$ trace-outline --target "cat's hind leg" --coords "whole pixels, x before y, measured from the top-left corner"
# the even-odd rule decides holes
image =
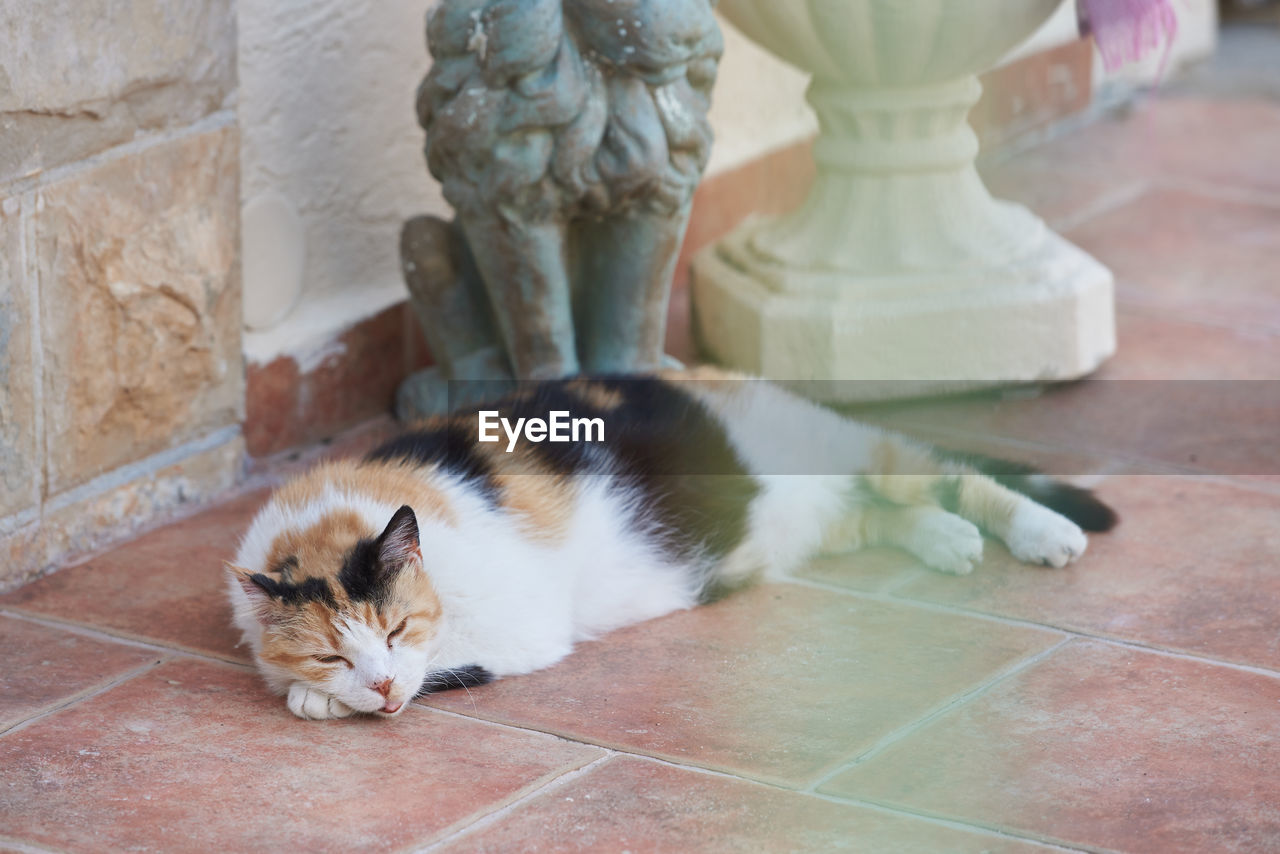
[[[874,481],[876,492],[897,503],[914,506],[935,505],[962,517],[1002,540],[1019,561],[1061,568],[1081,556],[1087,547],[1087,538],[1077,523],[1022,494],[1003,486],[986,475],[964,472],[932,475],[878,475],[867,479]]]
[[[870,504],[852,507],[844,518],[829,530],[823,551],[850,551],[873,546],[890,546],[903,549],[931,568],[945,573],[961,575],[969,574],[982,559],[983,539],[978,527],[964,518],[934,506],[905,506]]]

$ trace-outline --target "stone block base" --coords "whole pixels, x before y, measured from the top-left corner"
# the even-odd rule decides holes
[[[1075,379],[1091,372],[1115,350],[1113,279],[1109,271],[1083,251],[1047,229],[1039,250],[1018,262],[995,269],[871,277],[809,272],[801,275],[748,262],[741,231],[699,254],[693,261],[692,286],[695,333],[705,354],[720,364],[776,380],[839,381],[808,386],[812,394],[834,402],[898,398],[1013,383]]]

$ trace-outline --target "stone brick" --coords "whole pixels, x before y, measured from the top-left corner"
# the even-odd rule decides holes
[[[0,591],[8,590],[34,578],[44,563],[46,532],[33,511],[30,515],[24,513],[21,517],[10,517],[0,520]]]
[[[45,564],[50,568],[73,557],[125,539],[183,509],[199,506],[225,494],[239,479],[244,457],[244,440],[238,435],[226,442],[97,494],[63,505],[47,504],[43,524],[46,529]]]
[[[89,552],[129,538],[188,509],[208,503],[224,495],[237,483],[243,470],[244,444],[242,436],[232,435],[225,441],[149,471],[139,472],[137,476],[86,494],[68,493],[44,506],[44,518],[7,527],[0,519],[0,592],[17,586]]]
[[[0,519],[36,505],[39,498],[39,476],[37,430],[37,373],[33,364],[31,291],[23,245],[23,233],[26,222],[19,198],[0,199]]]
[[[138,460],[240,420],[242,405],[238,247],[238,149],[235,129],[227,128],[157,144],[43,189],[35,220],[46,380],[44,392],[48,485],[45,493],[51,496],[125,463]]]
[[[235,18],[233,0],[41,0],[34,15],[30,0],[0,0],[0,121],[0,182],[73,161],[133,138],[137,131],[183,126],[222,107],[236,86]]]

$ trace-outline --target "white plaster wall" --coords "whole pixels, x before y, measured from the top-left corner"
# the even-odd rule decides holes
[[[818,127],[816,117],[803,99],[809,76],[772,55],[745,37],[722,17],[718,16],[726,46],[718,75],[709,117],[715,134],[715,142],[707,171],[709,175],[732,168],[766,153],[805,139],[817,133]]]
[[[262,363],[284,352],[300,355],[325,344],[334,333],[404,298],[396,246],[401,222],[415,213],[448,211],[435,183],[428,175],[421,152],[423,136],[414,116],[414,92],[429,63],[425,45],[424,0],[239,0],[240,123],[242,136],[242,200],[248,204],[265,194],[278,194],[293,206],[301,220],[304,241],[303,291],[295,309],[273,328],[245,333],[246,356]],[[287,282],[246,280],[246,287],[287,287]]]

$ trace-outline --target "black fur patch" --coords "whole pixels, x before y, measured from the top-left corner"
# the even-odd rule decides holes
[[[472,484],[490,503],[497,503],[499,492],[491,465],[479,451],[475,426],[469,430],[463,421],[455,418],[447,422],[443,422],[404,434],[387,442],[366,456],[368,461],[386,461],[405,460],[422,465],[434,464]]]
[[[1104,532],[1113,528],[1119,521],[1118,514],[1090,491],[1045,476],[1034,467],[1021,462],[1009,461],[978,454],[935,449],[939,457],[976,469],[1007,488],[1024,495],[1066,517],[1088,532]],[[953,509],[940,499],[940,504],[947,510]]]
[[[272,597],[288,605],[299,606],[311,601],[320,602],[330,607],[336,607],[336,602],[332,591],[327,581],[321,578],[309,578],[297,584],[287,581],[277,581],[262,573],[256,573],[249,578],[252,582]]]
[[[385,599],[387,583],[386,573],[382,572],[379,560],[379,546],[376,539],[360,539],[347,553],[337,577],[348,598],[353,602],[370,602],[379,603]]]
[[[537,418],[547,420],[553,411],[570,412],[573,418],[601,419],[605,425],[604,447],[612,447],[614,437],[623,426],[615,414],[617,410],[605,410],[591,403],[589,399],[575,392],[567,381],[548,381],[537,383],[524,383],[520,393],[494,406],[513,424],[519,419]],[[602,470],[594,464],[601,459],[587,442],[546,442],[530,443],[527,448],[545,470],[557,475],[595,473]],[[472,424],[476,416],[468,414]],[[505,434],[501,441],[507,442]]]
[[[1002,484],[1027,496],[1073,521],[1085,531],[1100,532],[1111,530],[1119,521],[1118,513],[1096,497],[1091,491],[1058,481],[1047,482],[1022,476],[996,477]]]
[[[733,549],[746,535],[748,509],[759,488],[736,454],[724,429],[703,404],[677,386],[652,379],[605,379],[601,385],[622,395],[623,403],[607,415],[606,422],[616,433],[609,445],[616,455],[623,482],[638,489],[645,498],[637,510],[644,521],[655,525],[669,548],[679,555],[720,558]]]
[[[427,674],[417,696],[460,688],[468,688],[486,684],[493,681],[493,676],[486,668],[476,665],[472,665],[454,669],[437,671]]]

